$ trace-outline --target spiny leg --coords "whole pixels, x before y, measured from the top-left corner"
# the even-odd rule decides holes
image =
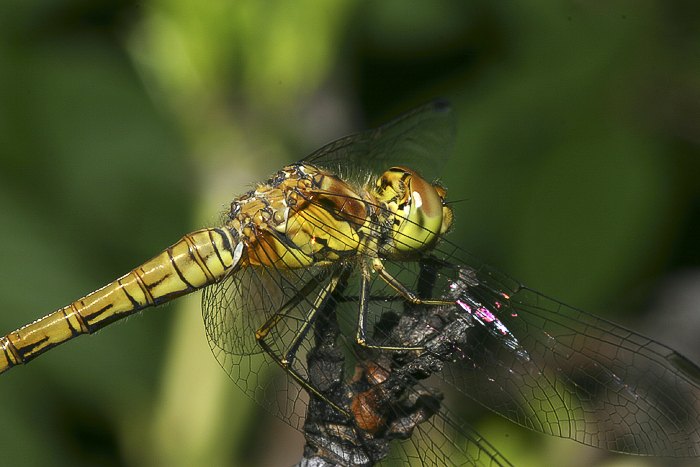
[[[419,297],[414,293],[406,288],[401,282],[396,279],[386,270],[382,261],[375,257],[372,261],[372,267],[386,283],[398,293],[408,302],[413,305],[420,305],[437,306],[452,305],[456,302],[442,299],[423,299]]]
[[[366,318],[368,313],[370,298],[370,293],[371,275],[366,261],[362,266],[361,284],[360,291],[360,302],[356,340],[358,344],[366,348],[394,351],[400,351],[423,350],[424,346],[393,346],[375,345],[367,343]],[[454,301],[450,301],[439,299],[423,299],[408,289],[388,272],[379,258],[372,259],[372,269],[378,273],[381,278],[407,302],[413,305],[435,306],[454,305]]]
[[[293,364],[294,359],[299,347],[312,327],[313,323],[318,315],[319,311],[323,309],[329,299],[341,281],[349,272],[346,267],[340,267],[332,274],[328,283],[319,293],[310,310],[304,320],[304,324],[296,333],[286,354],[285,359],[288,365]]]
[[[306,298],[324,278],[327,274],[325,270],[323,270],[315,275],[291,298],[258,329],[255,334],[256,339],[261,346],[267,336],[275,325],[284,318],[287,312],[295,307],[305,300]]]
[[[319,279],[325,276],[325,272],[316,275],[276,313],[256,331],[256,340],[263,350],[306,391],[324,401],[345,417],[351,417],[350,413],[343,409],[323,395],[320,391],[308,382],[304,376],[294,369],[293,365],[296,354],[301,344],[312,327],[319,313],[324,307],[339,283],[347,278],[350,271],[348,267],[342,266],[333,272],[328,282],[319,292],[311,308],[308,312],[300,329],[296,332],[288,349],[283,357],[277,354],[265,340],[274,326],[285,317],[287,312],[305,300],[306,296],[317,286]]]

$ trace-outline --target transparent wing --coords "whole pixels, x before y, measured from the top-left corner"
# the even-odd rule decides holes
[[[459,419],[455,414],[451,414],[447,408],[443,407],[440,416],[430,420],[430,431],[426,430],[429,438],[422,444],[434,446],[429,450],[425,449],[421,452],[430,453],[433,465],[443,465],[458,464],[455,457],[449,455],[450,452],[459,452],[462,457],[475,465],[494,466],[513,466],[510,462],[487,441],[472,428]],[[468,440],[455,446],[455,441],[460,439]],[[423,456],[422,463],[428,464]]]
[[[247,268],[214,285],[207,287],[202,294],[202,308],[205,327],[208,339],[218,360],[222,354],[242,355],[259,353],[261,350],[255,341],[255,331],[260,328],[276,309],[280,308],[284,300],[280,284],[275,282],[275,277],[281,281],[282,277],[270,274],[264,269]]]
[[[389,168],[398,165],[407,166],[419,171],[427,179],[432,180],[438,177],[444,164],[450,157],[456,133],[455,117],[448,102],[441,100],[435,100],[405,114],[378,128],[338,139],[330,143],[307,156],[302,161],[326,168],[345,177],[359,180],[371,173],[379,175]]]
[[[599,317],[571,307],[533,291],[501,273],[482,264],[453,245],[445,244],[440,254],[453,267],[435,266],[435,273],[440,276],[442,293],[456,299],[458,313],[470,323],[467,334],[454,351],[461,358],[443,373],[443,377],[460,391],[507,418],[531,429],[613,451],[638,454],[682,457],[700,455],[700,368],[669,347]]]
[[[255,335],[270,319],[277,319],[266,340],[277,359],[285,358],[296,336],[305,326],[307,316],[313,308],[315,299],[327,282],[329,268],[288,269],[249,267],[204,290],[202,298],[203,316],[207,338],[215,358],[230,377],[244,392],[258,403],[297,429],[302,429],[308,397],[300,387],[291,378],[287,378],[274,359],[264,353]],[[304,364],[311,344],[307,338],[296,353],[296,369],[303,377],[307,377]],[[297,300],[296,306],[284,308],[285,304]]]

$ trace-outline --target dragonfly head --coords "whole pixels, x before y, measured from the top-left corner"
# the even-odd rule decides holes
[[[376,195],[379,200],[385,203],[394,216],[393,240],[396,251],[400,253],[407,253],[419,251],[431,248],[440,236],[450,228],[452,221],[452,209],[445,203],[446,189],[437,183],[431,184],[413,170],[403,167],[392,167],[381,175],[376,184]]]

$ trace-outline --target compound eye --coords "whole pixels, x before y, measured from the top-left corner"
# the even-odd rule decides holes
[[[377,184],[382,199],[394,213],[399,222],[394,232],[394,243],[397,250],[407,252],[422,250],[428,248],[434,244],[440,233],[444,232],[443,223],[443,197],[438,191],[438,187],[432,185],[411,169],[400,167],[393,167],[384,173]],[[443,194],[445,190],[439,187]]]

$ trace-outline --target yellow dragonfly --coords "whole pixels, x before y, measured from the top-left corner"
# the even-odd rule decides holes
[[[0,373],[28,362],[52,348],[82,334],[90,334],[122,318],[201,289],[205,330],[213,353],[226,372],[251,397],[274,410],[286,421],[301,430],[310,403],[319,402],[331,410],[330,424],[343,420],[360,434],[359,451],[334,460],[344,464],[372,464],[382,456],[364,447],[368,438],[381,438],[413,413],[414,424],[417,456],[425,463],[458,462],[426,433],[431,431],[452,441],[467,463],[509,465],[491,445],[445,410],[413,412],[377,397],[379,387],[386,397],[389,380],[406,391],[441,399],[417,381],[433,373],[488,408],[527,428],[618,452],[681,457],[700,456],[700,368],[667,347],[607,321],[549,299],[484,265],[445,238],[454,220],[444,187],[434,180],[447,156],[456,125],[448,103],[436,100],[376,129],[342,138],[285,167],[232,202],[220,225],[189,233],[161,253],[102,288],[0,338]],[[331,377],[328,363],[319,356],[324,337],[329,349],[341,341],[339,360],[350,377]],[[264,362],[273,362],[289,375],[285,400],[280,401],[275,381],[259,372]],[[421,317],[407,325],[400,324],[418,311]],[[329,382],[343,382],[332,391]]]

